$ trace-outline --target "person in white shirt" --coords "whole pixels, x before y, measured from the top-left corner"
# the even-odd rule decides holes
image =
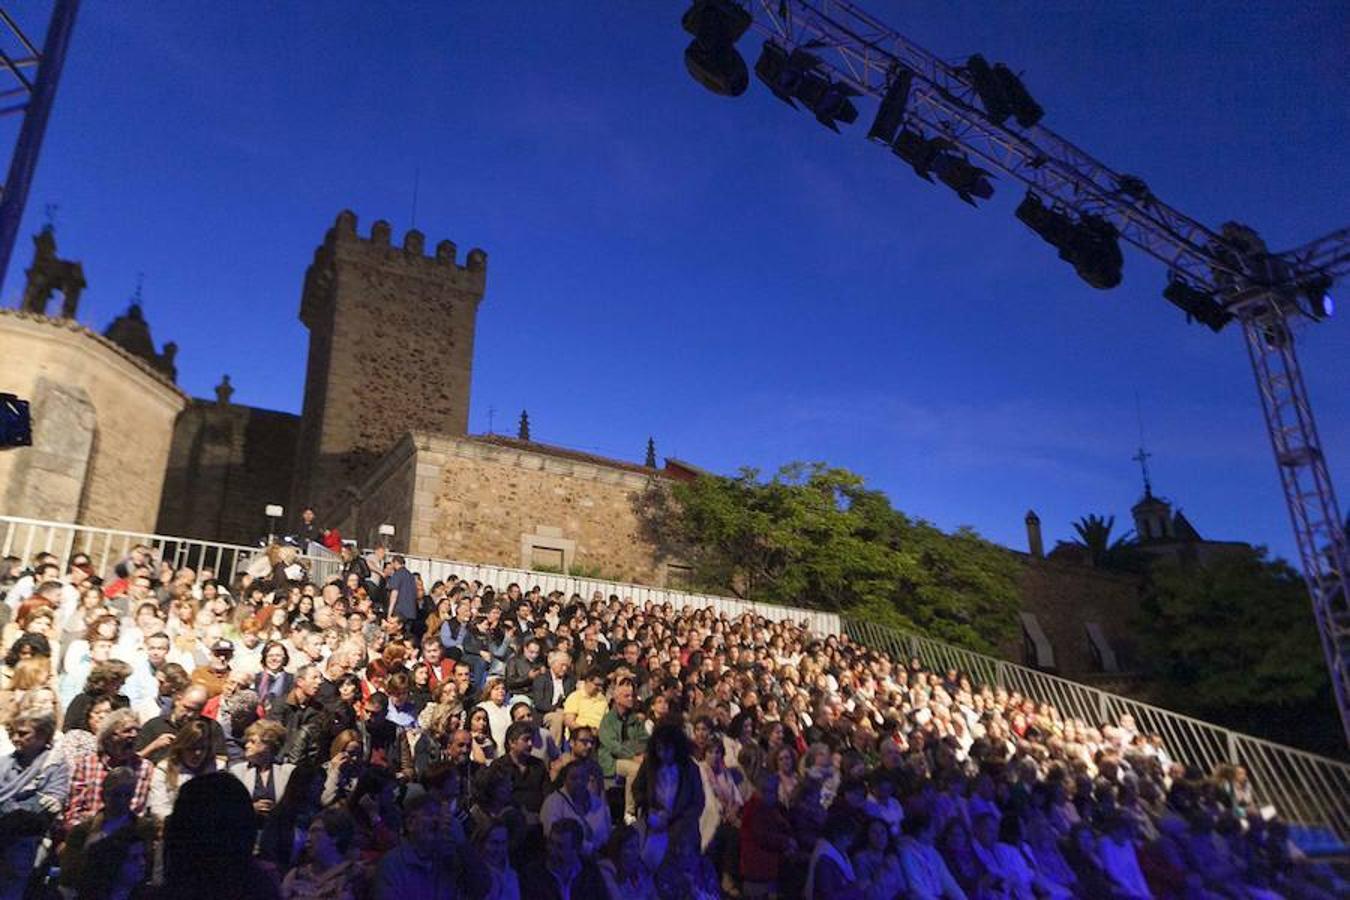
[[[546,837],[562,819],[573,819],[580,824],[583,834],[581,857],[592,860],[605,846],[612,830],[612,819],[607,804],[598,800],[592,789],[592,782],[602,778],[598,763],[589,758],[575,760],[566,765],[561,773],[562,787],[545,798],[540,813],[540,821]]]
[[[925,812],[917,812],[905,819],[903,827],[904,835],[899,843],[899,858],[908,889],[908,897],[918,900],[967,900],[966,895],[951,873],[944,860],[935,847],[936,823]]]

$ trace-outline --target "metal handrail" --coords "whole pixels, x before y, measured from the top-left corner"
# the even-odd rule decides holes
[[[28,563],[38,552],[54,553],[63,569],[75,553],[86,553],[96,573],[110,573],[118,562],[129,556],[131,548],[139,544],[149,546],[156,559],[168,562],[175,567],[212,568],[225,586],[262,548],[167,535],[121,530],[0,515],[0,556],[14,555]],[[321,555],[307,554],[300,556],[315,579],[322,581],[332,577],[340,571],[340,561],[325,552]]]
[[[969,675],[975,681],[1017,692],[1036,701],[1051,703],[1062,713],[1093,725],[1118,722],[1125,713],[1132,715],[1141,731],[1162,736],[1167,753],[1177,760],[1210,771],[1223,762],[1247,767],[1255,796],[1262,805],[1272,805],[1285,820],[1305,825],[1328,827],[1341,841],[1350,841],[1350,764],[1231,730],[1186,715],[963,648],[879,624],[842,617],[843,634],[863,644],[903,658],[917,657],[928,669],[943,671],[951,667]]]
[[[527,590],[537,585],[545,592],[559,591],[566,596],[578,595],[588,598],[597,590],[606,596],[614,595],[642,604],[650,602],[658,604],[670,603],[673,608],[713,609],[730,617],[749,613],[774,621],[806,622],[813,633],[823,635],[840,634],[841,622],[838,614],[819,610],[764,603],[716,595],[688,592],[629,583],[523,569],[401,554],[411,569],[421,574],[429,584],[452,575],[461,579],[476,580],[501,590],[513,582]]]

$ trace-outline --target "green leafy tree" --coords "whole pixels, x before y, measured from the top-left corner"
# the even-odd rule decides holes
[[[1158,678],[1168,704],[1207,715],[1226,708],[1250,708],[1308,703],[1329,687],[1304,581],[1285,561],[1268,559],[1262,547],[1230,550],[1201,564],[1161,561],[1152,566],[1141,608],[1139,635],[1141,657]]]
[[[1018,600],[1018,564],[1012,555],[965,528],[951,535],[897,512],[882,493],[866,488],[860,476],[828,465],[793,463],[764,480],[756,469],[744,469],[734,478],[706,476],[667,491],[651,491],[644,500],[647,537],[658,538],[668,551],[693,565],[695,581],[705,588],[730,591],[746,599],[827,609],[919,631],[981,649],[991,649],[1013,631]]]
[[[1116,517],[1090,514],[1072,524],[1078,536],[1074,543],[1088,551],[1092,566],[1099,568],[1136,571],[1142,569],[1145,561],[1138,551],[1138,542],[1131,531],[1112,541],[1111,535]]]

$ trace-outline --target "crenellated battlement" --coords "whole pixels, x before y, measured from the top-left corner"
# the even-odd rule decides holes
[[[316,251],[316,262],[325,254],[340,254],[349,259],[363,256],[373,262],[398,264],[412,262],[416,265],[424,264],[427,277],[443,277],[447,269],[463,274],[481,283],[487,264],[487,253],[480,248],[470,249],[462,266],[458,263],[456,243],[447,239],[438,241],[432,254],[426,254],[426,239],[424,233],[414,228],[405,233],[400,246],[394,246],[392,228],[388,221],[381,219],[373,223],[367,236],[363,237],[358,232],[358,218],[351,210],[342,210],[327,233],[324,242]]]

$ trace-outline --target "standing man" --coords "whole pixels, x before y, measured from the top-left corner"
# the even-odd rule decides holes
[[[405,633],[411,634],[418,623],[418,609],[419,601],[416,578],[407,568],[404,556],[395,554],[391,559],[393,570],[388,580],[388,609],[390,617],[396,617],[402,621]]]
[[[306,506],[302,512],[301,521],[295,533],[295,538],[302,554],[308,554],[310,542],[322,545],[323,529],[317,524],[314,509]]]

